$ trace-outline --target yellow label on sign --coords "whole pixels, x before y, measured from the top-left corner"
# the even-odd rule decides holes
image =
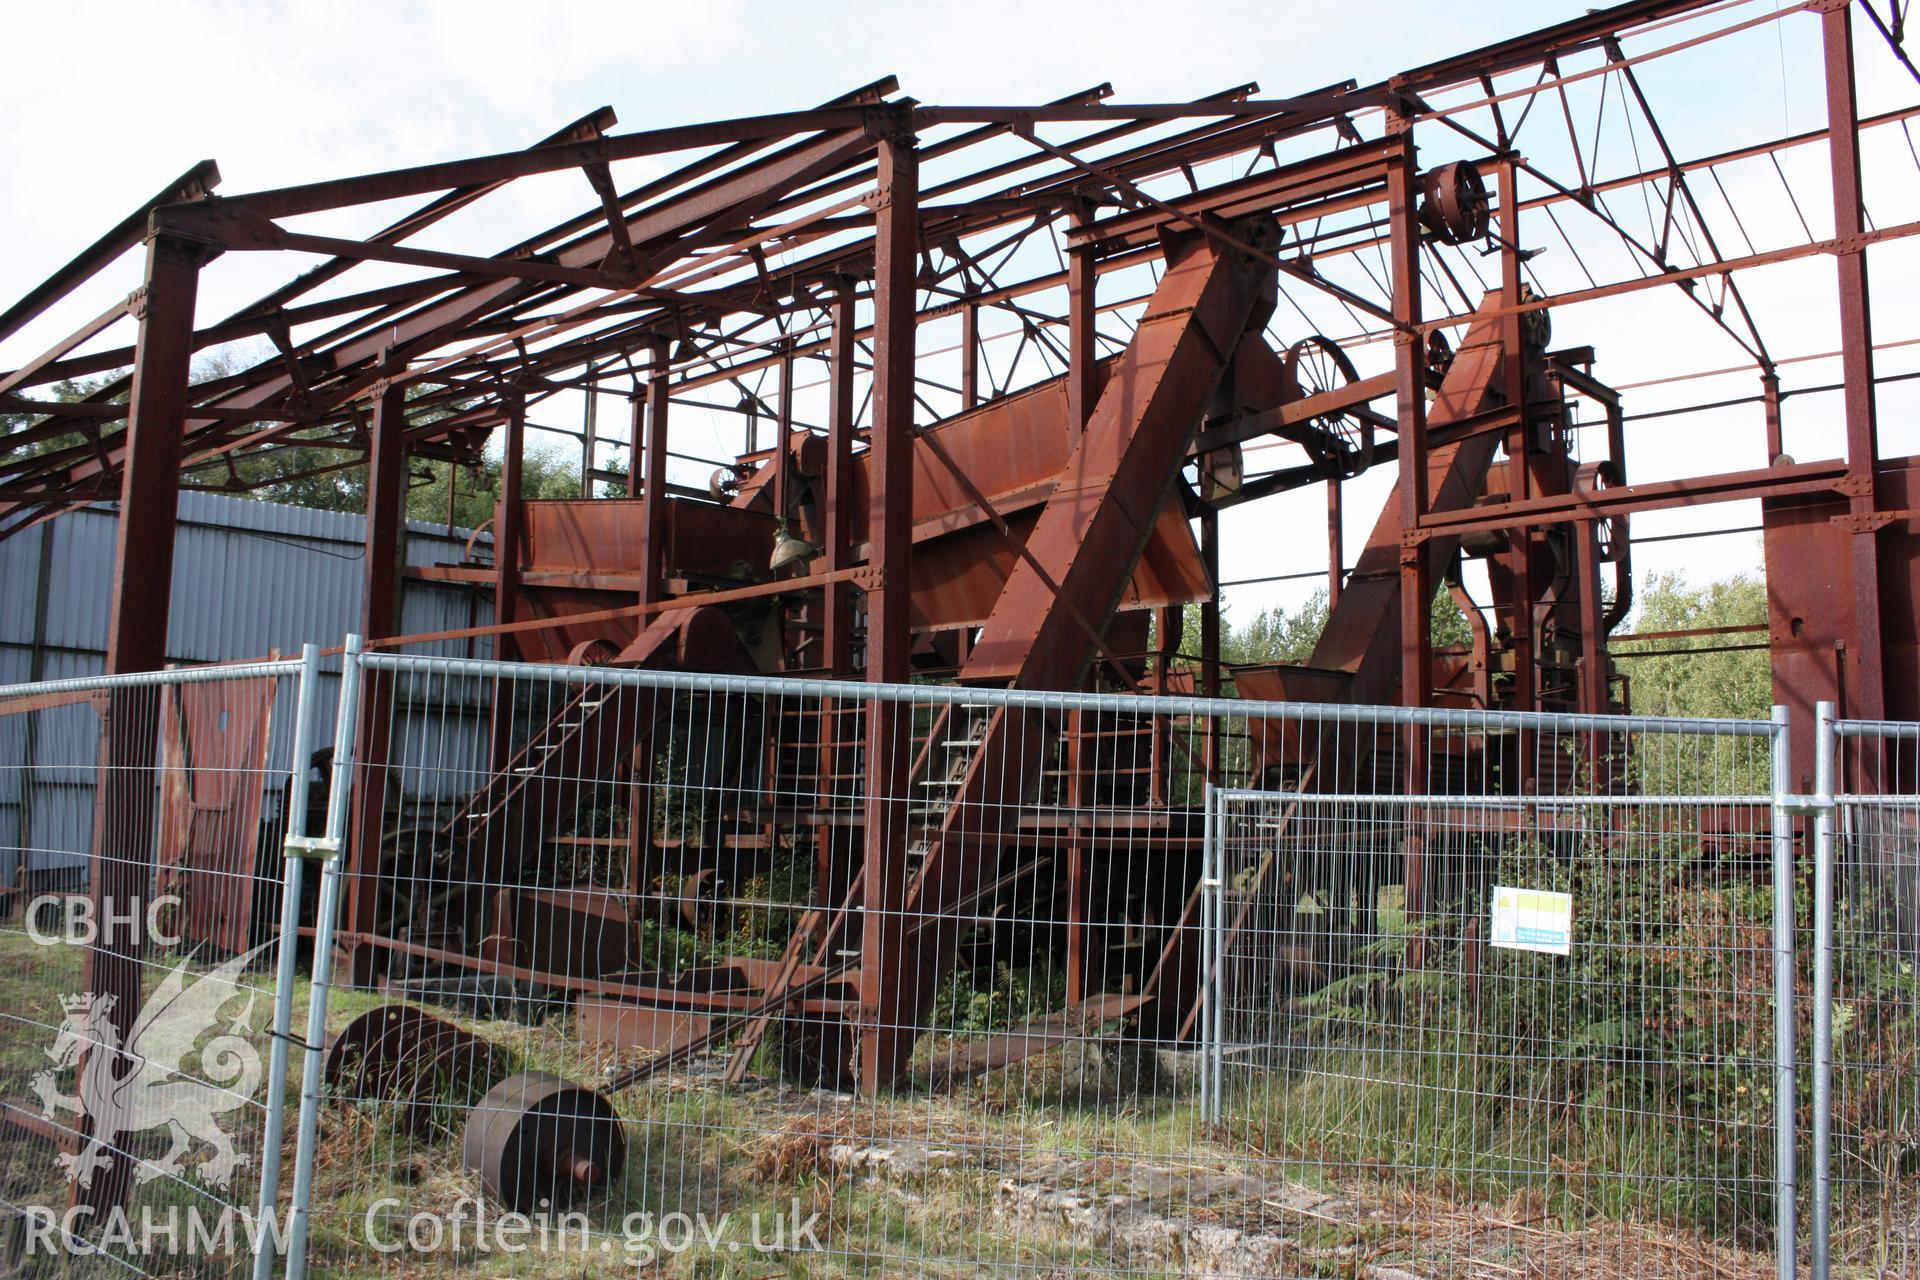
[[[1492,925],[1489,939],[1491,946],[1561,955],[1570,955],[1573,907],[1571,894],[1495,885],[1493,892]]]

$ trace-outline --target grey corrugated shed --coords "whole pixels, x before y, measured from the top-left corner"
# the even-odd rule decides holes
[[[275,647],[293,657],[305,642],[332,647],[359,624],[364,517],[204,493],[180,495],[167,655],[170,662],[190,665],[264,656]],[[49,521],[0,544],[0,685],[98,674],[104,669],[117,517],[116,504],[98,504]],[[92,773],[99,740],[92,713],[81,707],[0,718],[0,885],[9,882],[17,865],[47,870],[83,862],[91,839]],[[408,581],[402,586],[402,630],[417,633],[485,625],[493,619],[490,592],[467,585]],[[406,562],[416,566],[462,559],[471,531],[414,522],[408,524]],[[461,713],[442,707],[433,710],[433,729],[469,752],[486,725],[479,712]],[[288,684],[275,701],[271,765],[280,778],[290,766],[293,705]],[[337,660],[320,683],[316,743],[331,743],[337,694]],[[416,650],[457,656],[491,657],[491,644],[483,640],[449,642]],[[420,801],[442,800],[428,774]],[[269,795],[268,816],[277,822],[278,783]],[[402,736],[422,731],[405,712]],[[474,549],[490,550],[490,537],[481,534]]]
[[[274,646],[295,653],[303,641],[332,645],[358,621],[364,517],[203,493],[183,493],[180,501],[167,655],[172,662],[199,663],[262,655]],[[43,645],[46,650],[104,656],[117,517],[114,504],[100,504],[57,518],[0,545],[0,647],[34,645],[43,557],[48,568]],[[410,632],[466,627],[477,594],[467,586],[408,582],[403,593],[403,618]],[[460,559],[470,532],[414,522],[408,524],[407,563],[421,565]],[[490,548],[490,538],[481,534],[475,548]]]

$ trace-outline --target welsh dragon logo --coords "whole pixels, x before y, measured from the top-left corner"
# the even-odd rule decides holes
[[[122,1136],[165,1129],[171,1146],[159,1159],[138,1161],[135,1176],[141,1184],[163,1175],[180,1176],[195,1140],[211,1148],[211,1155],[193,1172],[209,1187],[226,1190],[236,1169],[249,1161],[219,1124],[221,1114],[247,1107],[264,1075],[259,1052],[246,1036],[255,994],[239,980],[264,944],[189,983],[185,960],[174,966],[144,1005],[123,1047],[134,1068],[118,1079],[112,1073],[122,1045],[110,1016],[117,998],[110,994],[88,993],[62,997],[65,1018],[47,1055],[55,1065],[33,1077],[31,1085],[49,1119],[64,1111],[91,1120],[90,1138],[82,1150],[57,1157],[67,1178],[85,1187],[109,1161]],[[243,996],[248,1002],[224,1030],[200,1044],[219,1022],[222,1007]],[[77,1068],[76,1096],[62,1093],[58,1082],[63,1071]]]

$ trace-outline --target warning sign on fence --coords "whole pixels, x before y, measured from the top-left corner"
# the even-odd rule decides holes
[[[1570,955],[1573,907],[1571,894],[1495,885],[1493,892],[1491,946],[1561,955]]]

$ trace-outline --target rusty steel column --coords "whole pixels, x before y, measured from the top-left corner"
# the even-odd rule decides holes
[[[1508,406],[1525,405],[1527,381],[1524,347],[1524,317],[1514,311],[1521,301],[1521,260],[1519,251],[1516,165],[1510,157],[1498,163],[1497,190],[1501,235],[1500,332],[1504,357],[1500,383]],[[1518,711],[1539,711],[1537,645],[1534,611],[1536,589],[1533,566],[1534,530],[1522,528],[1509,531],[1507,549],[1502,556],[1512,584],[1513,597],[1508,622],[1513,665],[1512,706]],[[1533,497],[1532,426],[1523,412],[1506,432],[1507,490],[1511,501],[1519,502]],[[1519,760],[1523,790],[1531,768],[1532,755],[1523,733]]]
[[[1432,585],[1425,561],[1421,523],[1428,506],[1428,466],[1423,349],[1420,333],[1420,291],[1415,154],[1409,125],[1398,112],[1389,111],[1388,131],[1404,140],[1401,154],[1388,166],[1389,252],[1395,355],[1401,548],[1401,705],[1420,707],[1431,702],[1431,615]]]
[[[407,493],[405,387],[390,384],[379,392],[373,417],[368,465],[366,553],[361,615],[363,639],[367,641],[399,635]]]
[[[495,623],[502,624],[512,622],[517,611],[524,495],[525,404],[517,393],[508,400],[500,494],[495,525]],[[516,647],[509,632],[498,637],[501,658],[516,656]]]
[[[665,597],[665,546],[667,535],[667,502],[666,477],[669,419],[669,348],[666,338],[655,338],[650,345],[650,370],[643,401],[635,404],[636,423],[644,420],[644,474],[642,479],[641,584],[638,603],[649,605]]]
[[[377,928],[376,906],[386,806],[386,767],[391,744],[392,673],[365,671],[362,678],[353,795],[352,839],[347,851],[345,925],[335,955],[353,986],[370,986],[377,952],[362,941]],[[367,643],[402,634],[400,607],[404,567],[405,512],[407,496],[405,386],[391,383],[377,394],[368,456],[360,630]]]
[[[852,567],[852,498],[855,356],[857,348],[856,298],[853,280],[842,277],[833,293],[828,368],[828,447],[821,504],[824,567],[830,574]],[[818,710],[819,805],[823,810],[838,811],[853,792],[852,780],[862,729],[857,703],[823,697]],[[845,814],[829,812],[816,837],[816,903],[824,905],[845,899],[849,864],[858,856],[857,829],[835,822]],[[853,672],[853,587],[844,581],[830,581],[823,589],[824,602],[821,664],[830,679],[847,679]]]
[[[1096,398],[1095,370],[1097,359],[1095,333],[1097,268],[1091,243],[1068,249],[1068,309],[1069,367],[1067,382],[1070,420],[1077,430],[1084,430],[1092,414]],[[1073,227],[1082,229],[1092,221],[1092,205],[1086,201],[1078,201],[1073,214]]]
[[[1766,437],[1766,457],[1769,465],[1774,464],[1784,453],[1781,386],[1779,377],[1775,368],[1770,365],[1764,367],[1760,376]]]
[[[1155,694],[1164,695],[1170,691],[1173,666],[1184,638],[1184,605],[1157,608],[1153,613],[1153,672],[1151,689]],[[1167,804],[1173,746],[1168,718],[1155,716],[1151,720],[1149,806],[1158,808]]]
[[[979,376],[979,304],[970,297],[962,311],[961,361],[960,386],[961,406],[964,411],[976,407],[980,401],[978,386]],[[974,291],[969,284],[969,295]]]
[[[1210,500],[1214,495],[1211,480],[1202,473],[1203,497],[1210,499],[1202,505],[1200,517],[1200,549],[1204,576],[1208,584],[1208,596],[1201,604],[1200,616],[1201,646],[1201,695],[1208,698],[1220,697],[1221,690],[1221,635],[1219,517]],[[1208,715],[1203,746],[1203,765],[1206,781],[1217,785],[1223,780],[1219,717]]]
[[[792,399],[794,386],[794,369],[793,343],[789,340],[780,343],[780,361],[778,367],[778,391],[780,403],[776,419],[773,465],[774,469],[774,504],[776,515],[783,520],[788,518],[792,492],[791,453],[790,445],[793,427]],[[797,529],[792,531],[797,538],[800,534]]]
[[[583,398],[581,497],[590,498],[594,496],[593,488],[598,435],[597,425],[598,411],[598,379],[593,367],[589,364]]]
[[[857,333],[854,290],[850,280],[841,284],[833,299],[829,360],[828,452],[825,476],[824,521],[824,562],[829,574],[851,568],[852,492],[851,484],[855,405],[854,380]],[[830,677],[845,677],[852,672],[852,601],[850,585],[835,580],[826,586],[824,664]]]
[[[1579,711],[1595,715],[1606,714],[1609,694],[1599,562],[1599,520],[1587,519],[1569,525],[1575,539],[1577,572],[1579,577],[1579,617],[1581,632],[1582,653],[1576,686]]]
[[[1066,1000],[1069,1005],[1079,1004],[1090,992],[1086,959],[1088,850],[1081,823],[1086,797],[1084,742],[1085,717],[1080,709],[1066,711],[1064,728],[1067,804],[1072,833],[1067,850],[1066,887]]]
[[[669,386],[669,348],[666,338],[654,338],[649,345],[649,375],[646,385],[631,397],[630,461],[636,473],[630,474],[628,492],[641,500],[641,570],[637,604],[652,604],[665,596],[666,486]],[[653,754],[650,728],[634,743],[633,780],[628,796],[627,884],[629,892],[640,893],[653,853],[654,799],[649,777]],[[644,616],[638,624],[643,631],[652,619]]]
[[[1877,501],[1874,489],[1874,468],[1878,453],[1868,274],[1864,245],[1855,245],[1835,254],[1838,281],[1849,510],[1855,602],[1855,640],[1841,714],[1854,718],[1878,718],[1884,714],[1883,655],[1879,598]],[[1836,239],[1844,245],[1865,233],[1850,5],[1834,5],[1822,15],[1829,141]]]
[[[523,469],[525,426],[525,401],[517,392],[508,399],[501,485],[494,524],[495,586],[495,624],[502,625],[516,621],[523,497]],[[496,776],[505,769],[512,754],[513,699],[509,688],[496,678],[491,713],[490,746],[491,770]],[[511,632],[496,633],[496,658],[509,661],[517,657],[517,647]]]
[[[1431,613],[1433,590],[1421,524],[1428,507],[1429,488],[1423,341],[1418,327],[1421,317],[1416,155],[1409,121],[1391,106],[1386,129],[1401,140],[1401,153],[1388,165],[1389,267],[1391,271],[1391,311],[1394,323],[1400,518],[1401,705],[1420,708],[1432,702]],[[1419,830],[1419,813],[1408,809],[1403,845],[1405,908],[1410,919],[1423,913],[1426,903],[1427,876],[1425,839]],[[1408,725],[1400,733],[1402,784],[1408,795],[1427,791],[1427,742],[1422,726]],[[1408,941],[1407,964],[1418,967],[1423,959],[1417,939]]]
[[[914,431],[915,275],[918,252],[918,169],[910,108],[884,108],[871,115],[879,143],[876,201],[873,423],[869,458],[868,565],[879,575],[868,594],[867,677],[871,682],[904,683],[909,676],[912,448]],[[858,1081],[863,1092],[874,1093],[903,1070],[918,1032],[914,993],[905,988],[918,967],[909,963],[906,923],[908,792],[912,713],[905,703],[872,701],[868,705],[865,816],[866,866]]]
[[[139,326],[128,414],[105,670],[110,676],[160,670],[165,663],[183,432],[187,407],[198,272],[211,255],[198,244],[157,236],[148,241],[145,283],[133,310]],[[141,1012],[146,896],[157,853],[153,845],[160,690],[151,688],[116,690],[105,700],[88,890],[97,933],[84,958],[84,991],[114,1000],[107,1019],[115,1035],[111,1069],[116,1078],[128,1078],[135,1065],[123,1048]],[[103,1134],[108,1162],[85,1187],[75,1184],[73,1204],[104,1213],[124,1203],[133,1169],[129,1158],[116,1147],[119,1137]],[[92,1134],[93,1117],[82,1114],[77,1123],[83,1135]]]
[[[1342,482],[1337,474],[1328,478],[1326,491],[1328,531],[1328,613],[1338,605],[1344,578],[1344,539]]]

